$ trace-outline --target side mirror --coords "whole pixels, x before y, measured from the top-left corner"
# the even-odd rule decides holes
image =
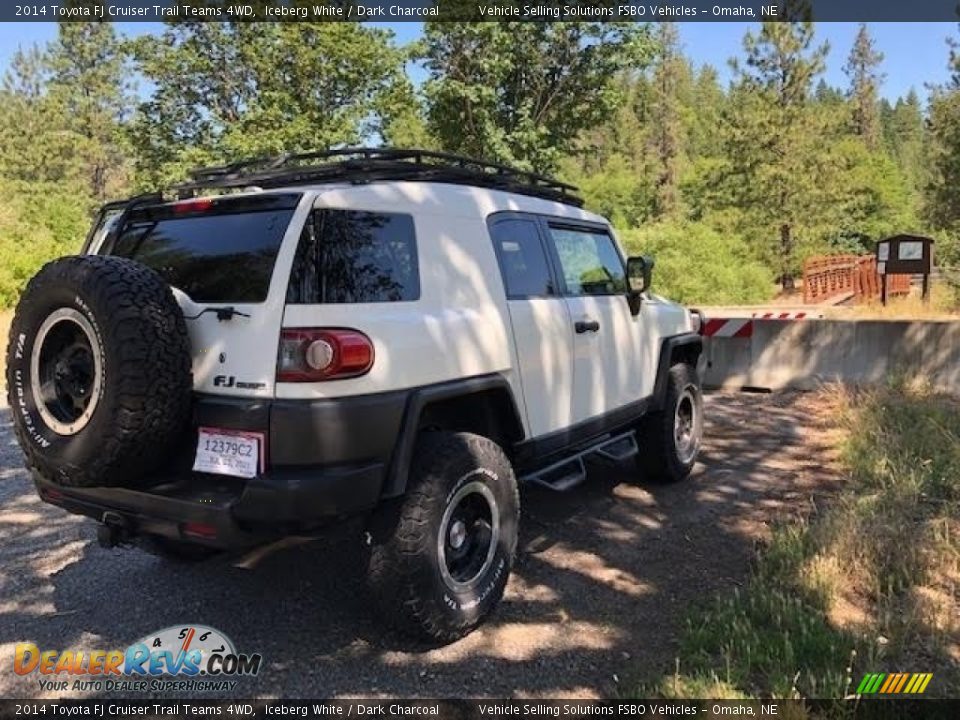
[[[627,263],[628,300],[630,304],[631,311],[635,314],[639,312],[642,293],[646,292],[651,286],[654,259],[649,256],[634,256],[628,258]]]

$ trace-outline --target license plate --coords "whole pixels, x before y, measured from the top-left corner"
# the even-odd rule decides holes
[[[263,438],[262,433],[257,433],[200,427],[198,431],[198,444],[193,469],[194,471],[250,478],[256,476],[258,472],[263,470],[261,449]]]

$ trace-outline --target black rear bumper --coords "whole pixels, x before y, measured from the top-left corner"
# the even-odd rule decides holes
[[[265,473],[249,479],[198,473],[191,470],[196,444],[195,431],[186,438],[166,468],[159,469],[154,477],[137,479],[127,487],[68,488],[33,473],[42,500],[116,527],[120,536],[156,535],[223,549],[248,546],[286,535],[308,531],[337,518],[361,513],[374,507],[380,499],[408,396],[404,391],[356,397],[302,401],[246,399],[198,395],[194,404],[193,427],[211,427],[258,432],[268,438],[265,451],[269,466]]]
[[[33,473],[40,498],[76,514],[81,514],[117,528],[122,537],[131,538],[141,535],[156,535],[215,548],[228,549],[250,546],[278,537],[308,531],[334,519],[368,510],[376,503],[385,469],[379,464],[272,473],[247,480],[194,473],[141,488],[109,487],[78,488],[61,486]]]

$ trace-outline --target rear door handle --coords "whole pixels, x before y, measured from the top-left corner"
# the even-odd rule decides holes
[[[595,320],[588,320],[584,321],[576,321],[574,326],[577,334],[582,334],[588,332],[598,332],[600,328],[599,322]]]

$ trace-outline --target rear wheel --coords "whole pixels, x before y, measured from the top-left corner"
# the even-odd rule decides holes
[[[405,497],[395,507],[383,508],[374,521],[369,573],[370,584],[386,616],[402,630],[432,641],[449,642],[466,635],[488,615],[501,599],[515,556],[519,515],[519,496],[513,470],[503,450],[490,439],[467,433],[429,432],[419,443],[411,469],[411,484]]]
[[[689,364],[676,364],[670,368],[665,402],[662,410],[647,416],[642,420],[638,431],[639,451],[636,459],[642,478],[665,482],[677,482],[688,477],[694,466],[701,446],[703,427],[703,399],[696,370]]]

